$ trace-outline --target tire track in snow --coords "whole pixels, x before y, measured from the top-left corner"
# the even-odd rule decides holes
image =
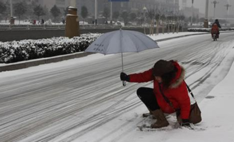
[[[213,55],[213,57],[211,55],[211,59],[213,59],[214,56],[212,53],[209,54]],[[201,67],[203,68],[207,66],[208,65]],[[148,61],[148,60],[147,59],[147,61]]]
[[[94,130],[113,120],[120,115],[125,113],[143,104],[136,98],[132,101],[127,101],[130,93],[131,94],[140,86],[147,86],[151,83],[141,84],[128,84],[126,88],[122,88],[119,80],[120,64],[120,56],[111,56],[104,66],[102,61],[96,61],[88,65],[84,65],[56,71],[46,72],[46,74],[40,73],[40,79],[34,76],[27,75],[26,83],[20,84],[16,84],[18,89],[23,89],[22,93],[18,96],[15,90],[9,91],[5,98],[5,102],[0,102],[0,107],[3,103],[6,107],[2,110],[0,109],[1,118],[12,118],[10,122],[6,120],[0,122],[1,123],[8,126],[8,132],[0,135],[3,141],[26,141],[30,142],[35,141],[52,141],[61,136],[70,132],[75,132],[60,140],[71,141],[81,137],[90,136],[86,133]],[[196,64],[190,64],[186,67],[188,70],[188,74],[202,70],[208,66],[213,65],[207,74],[203,75],[203,80],[217,68],[217,64],[221,62],[226,51],[218,46],[214,48],[216,51],[207,53],[211,49],[205,46],[218,43],[206,41],[206,39],[202,39],[200,43],[187,41],[188,44],[181,43],[168,45],[164,48],[154,51],[147,51],[143,53],[133,54],[125,54],[124,59],[125,69],[128,73],[140,71],[152,67],[155,61],[162,58],[167,59],[176,59],[183,62],[191,58],[195,60],[194,63],[198,63],[203,60],[207,61],[203,64],[197,69],[193,69]],[[0,88],[6,91],[11,87],[6,84]],[[0,125],[0,131],[4,132],[7,128]],[[21,103],[22,98],[29,99],[29,102]],[[105,140],[105,133],[97,140]],[[113,133],[118,131],[119,126],[115,129],[111,130]],[[25,86],[33,88],[24,90]],[[37,83],[41,84],[38,86],[33,86]],[[220,51],[217,55],[214,52]],[[15,125],[19,128],[14,129]],[[34,82],[30,81],[34,78]],[[9,110],[7,114],[5,110]],[[10,104],[12,102],[17,104]]]

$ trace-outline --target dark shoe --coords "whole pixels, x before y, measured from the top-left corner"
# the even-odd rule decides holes
[[[142,117],[145,117],[143,118],[153,115],[151,113],[144,113],[143,112]]]

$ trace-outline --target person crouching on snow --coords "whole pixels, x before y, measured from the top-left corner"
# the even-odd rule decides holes
[[[180,110],[180,117],[183,121],[177,121],[183,126],[190,126],[189,118],[190,112],[190,100],[185,81],[184,82],[185,71],[183,67],[178,64],[178,62],[174,61],[159,60],[155,63],[154,67],[144,72],[140,73],[132,74],[128,75],[123,72],[120,75],[120,79],[123,81],[133,82],[140,83],[146,82],[153,81],[154,88],[141,87],[137,91],[137,95],[146,106],[150,112],[157,121],[150,126],[153,128],[160,128],[168,126],[169,124],[164,114],[164,113],[168,113],[168,114],[176,112],[176,110]],[[165,99],[164,96],[170,100],[171,105],[168,104]]]

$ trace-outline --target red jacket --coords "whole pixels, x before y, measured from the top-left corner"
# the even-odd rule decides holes
[[[213,24],[211,30],[212,35],[214,33],[218,33],[219,32],[219,28],[217,24]]]
[[[190,98],[189,98],[187,89],[186,84],[184,80],[185,71],[184,70],[177,62],[174,62],[174,64],[178,71],[176,74],[175,78],[173,79],[169,88],[167,89],[163,89],[163,85],[161,83],[161,87],[164,94],[170,101],[175,109],[180,109],[181,111],[181,118],[184,119],[189,119],[190,109]],[[172,113],[176,111],[165,101],[165,100],[160,92],[158,82],[154,79],[152,71],[152,69],[150,69],[142,73],[128,75],[130,76],[130,82],[134,82],[141,83],[146,82],[153,81],[154,87],[154,91],[158,104],[163,112],[168,113]]]

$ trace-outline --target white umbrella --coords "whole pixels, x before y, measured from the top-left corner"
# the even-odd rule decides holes
[[[128,52],[138,52],[149,49],[159,48],[158,44],[153,40],[144,34],[135,31],[125,30],[120,29],[120,30],[115,31],[106,33],[102,35],[93,42],[85,51],[86,52],[91,52],[100,53],[105,55],[108,54],[112,54],[121,53],[122,63],[122,72],[123,70],[123,53]]]

